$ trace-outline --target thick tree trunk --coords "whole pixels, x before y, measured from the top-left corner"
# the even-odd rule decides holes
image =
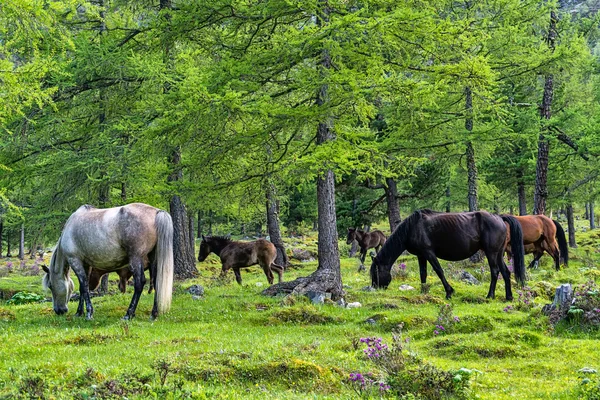
[[[589,215],[590,229],[592,230],[596,228],[595,223],[595,215],[594,206],[594,202],[593,200],[589,202]]]
[[[325,166],[324,171],[317,179],[318,225],[318,269],[308,277],[272,286],[262,293],[273,294],[280,292],[290,292],[294,294],[304,294],[310,291],[331,293],[333,301],[343,296],[338,244],[338,235],[336,221],[335,196],[335,181],[333,171]],[[329,118],[324,122],[319,123],[317,130],[317,146],[335,140],[335,135],[331,127],[333,121]],[[320,0],[321,11],[317,16],[317,24],[320,28],[328,24],[330,11],[327,0]],[[321,107],[328,102],[328,86],[324,83],[318,92],[316,103],[317,107]],[[320,64],[324,73],[333,66],[328,50],[323,50]]]
[[[288,258],[285,249],[284,243],[281,236],[280,228],[278,219],[279,209],[278,204],[275,198],[275,189],[272,184],[268,184],[266,196],[267,228],[270,239],[277,249],[277,256],[275,263],[281,266],[286,267],[288,264]]]
[[[22,222],[21,226],[20,231],[19,250],[18,257],[20,260],[24,260],[25,256],[25,232],[24,225]]]
[[[589,204],[586,202],[584,205],[585,209],[584,214],[584,219],[589,219]]]
[[[569,246],[573,248],[577,247],[575,236],[574,216],[573,211],[573,207],[571,203],[569,203],[566,208],[567,219],[568,227],[568,236]]]
[[[536,168],[536,176],[534,202],[534,214],[544,214],[546,210],[546,202],[548,194],[547,189],[548,156],[549,154],[549,142],[545,135],[547,128],[546,123],[551,117],[551,109],[553,97],[553,74],[546,75],[542,102],[540,109],[540,116],[542,120],[542,127],[538,142],[538,152]],[[555,47],[555,41],[558,34],[556,26],[557,20],[556,12],[552,11],[550,17],[550,24],[547,38],[547,42],[551,52],[553,52]]]
[[[385,192],[387,205],[388,215],[388,219],[390,227],[390,232],[394,232],[397,225],[401,222],[400,212],[397,197],[398,196],[397,189],[396,181],[392,178],[386,178],[386,183]]]

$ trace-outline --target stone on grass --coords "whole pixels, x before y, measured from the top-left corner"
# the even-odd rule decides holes
[[[204,287],[200,285],[191,285],[186,291],[192,295],[195,296],[203,296],[204,294]]]
[[[359,302],[352,302],[347,304],[346,308],[350,309],[353,308],[358,308],[362,307],[361,303]]]
[[[365,321],[367,324],[374,325],[377,323],[375,319],[371,318],[369,318]]]
[[[371,286],[366,286],[361,289],[362,291],[371,292],[375,291],[375,289]]]
[[[326,292],[312,291],[307,291],[306,296],[310,299],[313,304],[323,304],[325,300],[326,296]]]
[[[459,279],[472,285],[479,285],[480,283],[473,275],[468,272],[463,270],[460,274],[459,277]]]
[[[308,262],[315,261],[315,255],[311,252],[309,250],[301,249],[292,249],[292,255],[291,257],[303,262]]]
[[[344,308],[346,307],[346,303],[344,299],[342,298],[340,299],[336,302],[337,307],[338,306]]]
[[[196,295],[192,295],[192,300],[203,300],[203,297],[201,296]]]
[[[587,374],[596,374],[597,372],[597,370],[593,368],[589,367],[585,367],[577,371],[580,373]]]
[[[415,288],[409,285],[405,284],[404,284],[399,287],[399,290],[404,291],[416,290],[415,289]]]
[[[256,282],[255,286],[256,285],[258,287],[262,287],[263,285],[263,283],[261,282]]]

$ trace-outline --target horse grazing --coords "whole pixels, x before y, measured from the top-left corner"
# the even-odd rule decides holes
[[[510,273],[503,259],[507,229],[504,222],[508,222],[511,238],[511,244],[514,251],[514,268],[517,281],[523,285],[525,281],[524,254],[521,227],[513,216],[497,216],[484,211],[460,213],[442,213],[429,210],[421,210],[413,213],[401,223],[387,240],[378,254],[374,257],[370,272],[373,287],[386,289],[391,281],[391,267],[400,254],[405,250],[418,257],[422,286],[426,283],[428,261],[430,263],[443,284],[448,300],[455,291],[447,282],[437,257],[450,261],[467,259],[481,249],[485,252],[491,271],[491,281],[487,298],[495,298],[495,289],[499,270],[504,280],[507,300],[513,300],[511,288]]]
[[[355,240],[356,240],[361,250],[360,254],[360,258],[361,264],[359,268],[359,271],[365,270],[364,263],[368,248],[369,249],[374,247],[377,253],[384,244],[386,240],[386,236],[381,231],[377,230],[370,232],[365,232],[359,229],[355,228],[348,228],[347,240],[346,243],[351,244]]]
[[[76,316],[82,316],[85,301],[87,319],[93,319],[93,309],[90,298],[89,281],[90,270],[94,268],[102,274],[119,270],[127,264],[134,278],[134,295],[123,319],[133,318],[145,283],[144,269],[149,266],[155,285],[154,305],[151,314],[153,319],[169,310],[172,296],[173,274],[173,227],[171,217],[167,212],[142,203],[135,203],[124,206],[106,209],[97,209],[88,205],[83,206],[70,216],[65,225],[51,259],[49,268],[44,268],[46,274],[43,279],[43,286],[51,290],[54,310],[59,315],[68,312],[68,304],[74,285],[69,276],[70,267],[79,279],[80,297]]]
[[[277,251],[275,246],[270,242],[264,239],[248,242],[232,241],[229,237],[215,236],[204,236],[203,234],[198,257],[199,262],[204,261],[211,252],[220,257],[222,264],[222,271],[221,275],[225,275],[229,269],[233,269],[238,284],[242,285],[242,280],[240,272],[240,268],[248,267],[254,265],[259,264],[262,268],[268,280],[269,284],[273,284],[274,277],[272,271],[275,270],[278,274],[278,281],[282,282],[284,268],[274,263],[277,256]]]
[[[529,215],[525,216],[517,216],[513,217],[520,223],[522,229],[525,248],[525,253],[534,253],[534,260],[530,263],[529,268],[533,267],[539,260],[545,251],[554,259],[556,271],[560,269],[560,260],[562,257],[565,266],[568,266],[568,247],[564,231],[559,222],[551,219],[543,215]],[[507,245],[506,252],[509,258],[511,257],[511,246]]]

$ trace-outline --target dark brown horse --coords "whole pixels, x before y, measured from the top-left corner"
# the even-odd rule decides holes
[[[232,241],[229,237],[213,236],[202,236],[202,241],[200,247],[198,258],[200,262],[204,261],[211,252],[220,257],[222,264],[222,276],[230,269],[233,269],[238,284],[242,285],[242,280],[240,272],[240,268],[248,267],[254,265],[259,264],[262,268],[268,280],[269,284],[273,284],[274,277],[272,271],[275,270],[278,274],[278,281],[282,282],[284,268],[274,263],[277,256],[277,251],[275,246],[270,242],[264,239],[248,242]]]
[[[351,244],[355,240],[356,240],[361,250],[360,255],[360,259],[361,263],[359,267],[359,271],[363,271],[365,269],[364,264],[365,259],[368,249],[373,248],[378,252],[385,242],[387,237],[381,231],[377,230],[370,232],[365,232],[362,230],[355,228],[348,228],[347,240],[347,244]]]
[[[135,203],[124,206],[106,209],[97,209],[91,206],[83,206],[70,216],[66,223],[51,259],[50,268],[44,268],[47,274],[43,279],[43,286],[51,290],[54,310],[59,315],[68,312],[68,304],[74,285],[69,276],[69,269],[73,270],[79,280],[80,298],[76,316],[82,316],[85,302],[87,319],[92,319],[93,311],[89,289],[89,275],[92,267],[104,272],[118,271],[128,264],[134,278],[134,293],[124,319],[133,318],[146,280],[144,270],[150,266],[155,285],[154,305],[151,314],[153,318],[169,310],[172,298],[173,276],[173,227],[171,217],[167,212],[142,203]]]
[[[545,251],[554,259],[556,271],[560,269],[560,261],[561,257],[566,267],[568,264],[568,247],[564,231],[560,223],[549,218],[544,215],[528,215],[526,216],[517,216],[513,217],[520,223],[522,229],[525,248],[525,254],[534,253],[534,258],[528,267],[530,268],[537,264]],[[506,248],[506,252],[509,258],[511,257],[511,247],[509,243]]]
[[[467,259],[481,249],[485,252],[491,271],[491,282],[487,297],[493,299],[499,271],[504,279],[507,300],[513,300],[511,288],[510,273],[503,259],[507,229],[504,222],[508,222],[514,256],[514,270],[517,281],[521,284],[525,283],[524,253],[521,227],[514,217],[494,215],[483,211],[462,213],[442,213],[429,210],[421,210],[413,213],[400,224],[386,241],[381,250],[373,260],[370,273],[373,287],[380,288],[387,288],[391,281],[391,267],[400,254],[405,250],[418,257],[422,285],[426,284],[427,270],[427,262],[429,262],[445,287],[446,298],[450,298],[454,290],[447,282],[437,257],[450,261]]]

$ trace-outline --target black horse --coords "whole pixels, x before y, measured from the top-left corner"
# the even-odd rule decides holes
[[[512,216],[497,216],[484,211],[460,213],[442,213],[429,210],[418,210],[404,220],[387,240],[380,251],[373,260],[370,272],[373,288],[387,288],[391,280],[391,267],[400,254],[405,250],[417,256],[419,263],[421,283],[425,285],[427,274],[427,262],[429,262],[440,279],[445,289],[448,300],[455,291],[447,282],[437,257],[450,261],[467,259],[481,249],[485,252],[491,271],[491,281],[487,298],[494,298],[497,279],[499,270],[504,280],[507,300],[513,300],[510,279],[510,272],[504,262],[503,256],[507,242],[507,228],[504,222],[508,223],[510,231],[510,244],[513,251],[515,276],[520,285],[525,283],[524,251],[522,230],[518,221]]]

